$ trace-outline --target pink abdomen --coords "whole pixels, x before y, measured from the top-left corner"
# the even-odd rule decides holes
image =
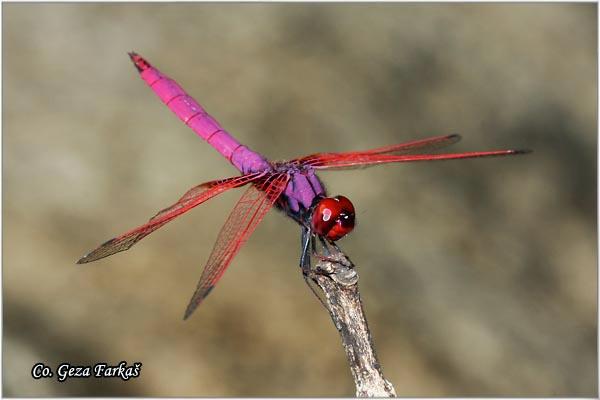
[[[152,66],[140,56],[134,53],[129,54],[139,72],[141,77],[167,106],[188,126],[199,136],[205,140],[214,148],[226,158],[242,173],[254,172],[270,168],[269,163],[259,154],[250,150],[239,142],[220,126],[218,122],[213,118],[190,96],[173,80]]]

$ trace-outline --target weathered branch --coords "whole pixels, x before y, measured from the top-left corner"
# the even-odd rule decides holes
[[[320,260],[310,275],[311,280],[317,284],[324,293],[328,310],[335,325],[340,334],[355,383],[357,397],[392,397],[396,396],[395,390],[392,384],[384,378],[373,345],[370,333],[363,309],[358,288],[358,275],[353,265],[346,255],[338,249],[334,250],[327,260]]]

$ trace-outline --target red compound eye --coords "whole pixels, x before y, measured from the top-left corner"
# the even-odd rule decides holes
[[[330,240],[334,241],[338,240],[350,232],[354,228],[355,220],[355,211],[353,206],[349,199],[343,196],[338,196],[331,198],[324,198],[318,202],[313,211],[311,224],[314,232],[321,236],[323,236]]]

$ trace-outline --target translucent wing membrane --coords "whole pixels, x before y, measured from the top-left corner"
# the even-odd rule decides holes
[[[335,157],[328,155],[322,158],[316,157],[308,164],[315,169],[343,169],[365,167],[389,163],[442,160],[459,159],[511,155],[529,153],[529,150],[500,150],[496,151],[474,152],[443,154],[396,155],[378,154],[347,155],[344,153],[336,154]]]
[[[461,136],[456,133],[451,135],[439,136],[392,145],[386,146],[365,151],[361,151],[340,153],[320,153],[307,156],[296,160],[296,162],[305,165],[313,165],[313,162],[321,162],[330,158],[335,159],[341,156],[348,157],[362,157],[374,155],[388,154],[393,155],[411,154],[417,151],[429,151],[439,149],[453,144],[461,140]]]
[[[213,249],[205,266],[195,292],[191,299],[184,315],[184,319],[187,319],[217,283],[234,257],[274,203],[285,189],[289,178],[287,174],[270,175],[251,186],[244,194],[235,206],[221,230],[219,234]]]
[[[382,147],[362,152],[355,152],[357,153],[380,154],[394,154],[398,155],[403,154],[411,154],[417,151],[430,151],[446,147],[456,143],[461,140],[461,136],[457,134],[453,134],[451,135],[439,136],[392,145]]]
[[[501,156],[526,153],[530,150],[507,150],[442,154],[415,154],[413,153],[439,149],[454,144],[461,139],[460,135],[454,134],[452,135],[434,137],[362,151],[338,153],[319,153],[290,161],[292,163],[317,169],[348,169],[366,167],[385,163],[442,160],[472,158],[480,157]]]
[[[229,189],[245,185],[258,179],[264,176],[267,172],[259,172],[225,179],[207,182],[193,188],[188,191],[173,205],[160,211],[145,224],[110,240],[104,243],[94,250],[77,261],[78,264],[86,263],[97,260],[128,249],[140,240],[165,224],[196,206],[221,193]]]

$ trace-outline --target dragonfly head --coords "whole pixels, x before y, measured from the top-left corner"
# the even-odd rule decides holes
[[[313,232],[332,241],[337,241],[354,229],[355,221],[355,212],[354,207],[350,200],[344,196],[338,195],[339,196],[323,198],[317,202],[313,209],[311,220],[311,225]]]

